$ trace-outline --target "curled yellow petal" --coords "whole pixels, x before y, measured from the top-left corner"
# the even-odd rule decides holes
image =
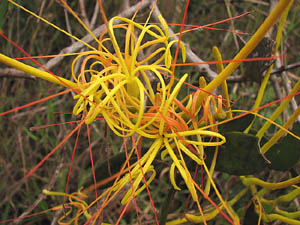
[[[175,164],[174,161],[171,165],[170,170],[170,179],[171,183],[173,186],[175,190],[182,190],[176,185],[175,176]]]

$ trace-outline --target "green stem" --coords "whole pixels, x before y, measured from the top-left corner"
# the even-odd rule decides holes
[[[261,149],[262,154],[264,154],[275,144],[276,144],[281,137],[286,134],[286,131],[282,129],[281,129],[275,133],[270,140],[263,145]],[[294,123],[294,121],[297,119],[300,114],[300,105],[290,117],[287,122],[282,126],[287,129]]]
[[[77,87],[77,84],[73,82],[58,76],[56,76],[45,71],[40,70],[34,67],[27,65],[16,60],[6,56],[2,54],[0,54],[0,62],[1,62],[16,69],[32,75],[39,78],[49,81],[53,83],[58,84],[65,87],[69,88],[73,88]]]
[[[247,58],[247,57],[259,43],[261,41],[268,31],[276,22],[280,17],[286,8],[292,0],[281,0],[277,5],[276,7],[266,19],[249,41],[247,43],[234,58],[232,62],[214,79],[205,87],[203,92],[201,92],[199,97],[198,100],[200,103],[212,92],[228,78],[233,72],[241,63],[242,62],[236,62],[240,60]]]
[[[165,199],[161,206],[160,213],[160,219],[159,223],[160,225],[164,225],[166,224],[168,212],[172,202],[174,198],[175,192],[175,190],[172,185],[171,187],[170,185],[167,198]]]
[[[274,112],[269,118],[270,120],[275,121],[276,119],[282,112],[287,106],[292,99],[292,97],[288,97],[290,98],[285,99],[281,104]],[[271,125],[272,124],[268,121],[266,121],[262,128],[257,132],[256,136],[260,139],[264,136],[264,134]],[[300,79],[295,85],[292,90],[289,94],[289,96],[293,96],[300,88]]]
[[[252,177],[248,177],[242,176],[240,177],[243,184],[247,186],[253,185],[258,185],[265,188],[272,190],[282,189],[290,186],[293,185],[300,183],[300,174],[299,176],[292,178],[288,180],[276,183],[272,183],[263,181],[257,178]]]

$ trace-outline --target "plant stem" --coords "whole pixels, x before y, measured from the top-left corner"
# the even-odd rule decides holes
[[[241,63],[242,62],[235,62],[246,58],[259,43],[261,41],[268,31],[275,23],[280,17],[286,8],[292,0],[281,0],[277,5],[276,7],[266,19],[249,41],[247,43],[234,58],[233,60],[234,62],[229,63],[229,65],[213,80],[205,87],[203,92],[201,92],[199,97],[198,100],[200,103],[204,100],[207,95],[212,92],[228,78],[233,72]]]
[[[55,83],[68,88],[74,88],[78,85],[77,84],[73,82],[68,80],[61,77],[59,77],[53,74],[51,74],[45,71],[40,70],[34,67],[27,65],[16,60],[6,56],[2,54],[0,54],[0,62],[19,70],[32,75],[39,78],[46,80],[50,82]]]
[[[164,201],[162,205],[161,204],[160,215],[160,219],[159,224],[161,225],[165,225],[167,220],[167,217],[169,209],[174,197],[175,193],[175,190],[172,185],[171,187],[170,185],[167,197]]]

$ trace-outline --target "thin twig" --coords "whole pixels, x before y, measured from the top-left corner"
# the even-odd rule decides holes
[[[82,19],[85,24],[89,29],[90,27],[90,21],[88,19],[85,7],[84,0],[79,0],[79,3],[81,15],[83,19]]]
[[[280,99],[284,97],[281,90],[279,82],[275,76],[271,76],[270,79],[272,83],[272,86],[275,92],[277,99]]]
[[[57,211],[56,212],[53,217],[51,224],[52,225],[57,225],[58,223],[57,222],[63,214],[64,210],[63,212],[63,209]]]
[[[35,209],[40,202],[44,200],[47,196],[41,193],[35,202],[23,213],[17,218],[16,219],[13,223],[14,224],[18,224],[23,220],[21,219],[25,217],[29,214]],[[62,159],[60,163],[56,168],[54,174],[51,179],[49,183],[43,189],[51,190],[53,187],[60,173],[61,169],[62,169],[64,164],[63,162],[64,160]]]
[[[117,16],[121,17],[125,17],[127,18],[134,14],[134,12],[138,9],[142,9],[146,7],[150,4],[151,0],[144,0],[141,2],[139,2],[128,9],[128,10],[124,11],[117,15]],[[63,49],[58,53],[59,55],[77,52],[82,48],[86,46],[80,42],[75,42],[75,43]],[[49,70],[55,66],[62,61],[65,57],[66,56],[60,56],[54,58],[50,60],[45,64],[43,66]],[[94,30],[93,29],[93,33],[96,37],[101,35],[101,34],[106,28],[105,24],[103,24]],[[88,35],[84,36],[81,40],[86,43],[90,43],[95,40],[93,38],[89,33]],[[119,24],[123,22],[119,20],[115,20],[114,24]],[[18,73],[17,72],[14,71],[19,71],[13,69],[14,73]],[[25,75],[25,73],[21,72],[23,73],[19,73],[20,74]],[[38,68],[42,70],[44,69],[40,68]]]
[[[207,75],[207,77],[209,80],[213,80],[217,75],[218,74],[211,69],[210,68],[208,64],[197,64],[199,65],[195,65],[195,67],[198,71],[203,73],[204,71]],[[187,44],[182,41],[181,42],[185,45],[186,49],[186,55],[187,61],[194,63],[203,63],[204,61],[197,56],[191,49],[188,44]],[[153,12],[154,19],[159,23],[160,23],[159,18],[158,20],[158,15],[162,14],[161,13],[156,5]],[[174,35],[174,31],[169,27],[168,26],[170,36],[173,36],[169,38],[172,40],[178,40],[178,37]]]
[[[283,72],[283,77],[282,75],[283,83],[283,84],[287,93],[290,93],[292,89],[291,82],[289,78],[286,74],[286,72]],[[292,110],[295,111],[298,107],[298,105],[295,99],[296,98],[292,98],[290,103],[291,105]],[[298,117],[298,121],[300,121],[300,117]]]
[[[64,7],[64,13],[66,24],[66,26],[68,33],[72,34],[72,31],[70,23],[68,14],[68,10]],[[76,42],[75,41],[74,39],[70,37],[72,43]]]
[[[40,7],[39,14],[37,14],[41,17],[43,13],[45,7],[46,1],[47,0],[43,0],[41,6]],[[38,23],[41,21],[39,20],[36,22]]]
[[[35,80],[36,78],[36,77],[29,75],[28,75],[21,71],[14,69],[10,68],[6,68],[4,69],[0,69],[0,78],[19,78]]]
[[[294,63],[289,65],[283,65],[278,68],[272,70],[271,75],[282,74],[280,73],[285,72],[289,70],[295,69],[299,67],[300,67],[300,62],[296,62],[298,63]],[[234,75],[236,76],[229,77],[227,80],[227,82],[239,82],[246,81],[246,77],[243,75]],[[293,78],[297,79],[299,78],[295,77]]]
[[[10,121],[14,121],[18,118],[30,115],[32,115],[39,112],[47,110],[48,106],[44,106],[37,108],[38,109],[24,111],[24,112],[17,113],[10,118],[12,120]],[[53,104],[53,106],[60,105],[65,100],[61,99],[57,101]]]
[[[226,0],[225,3],[227,11],[229,17],[232,18],[232,14],[230,8],[231,3],[230,2],[229,0]],[[234,31],[232,34],[233,36],[235,45],[238,51],[240,49],[236,33]],[[231,28],[229,29],[234,30],[235,30],[234,21],[235,20],[231,20],[230,22],[231,24]]]
[[[99,13],[99,7],[97,1],[95,4],[93,15],[91,19],[90,24],[91,29],[94,29],[96,23]]]
[[[16,133],[17,138],[16,139],[17,144],[19,152],[20,152],[22,162],[23,166],[22,167],[24,170],[23,176],[24,175],[25,177],[26,173],[26,167],[27,169],[26,163],[24,151],[22,139],[21,130],[19,126],[15,131]],[[30,190],[29,189],[27,181],[25,184],[26,187],[26,191]]]
[[[271,75],[276,74],[277,74],[290,70],[300,67],[300,62],[296,62],[298,63],[294,63],[289,65],[283,65],[280,67],[276,69],[272,70]]]

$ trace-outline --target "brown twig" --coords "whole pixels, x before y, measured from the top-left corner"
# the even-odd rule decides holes
[[[225,3],[227,11],[229,17],[232,18],[232,14],[230,8],[231,4],[229,0],[226,0]],[[232,33],[235,45],[238,51],[240,49],[239,42],[238,44],[237,34],[234,32]],[[235,30],[234,20],[232,20],[230,21],[231,27],[230,29],[232,30]]]
[[[22,220],[25,217],[33,211],[41,201],[43,201],[47,196],[41,193],[35,202],[23,213],[17,218],[16,219],[13,223],[14,224],[19,224]],[[49,183],[43,189],[51,190],[53,187],[60,173],[61,169],[62,169],[64,164],[63,162],[64,160],[62,159],[60,163],[56,168],[54,172],[54,174],[51,179]]]
[[[93,15],[90,21],[90,25],[91,29],[94,29],[96,23],[99,13],[99,7],[97,1],[95,4]]]
[[[18,118],[30,115],[34,115],[33,114],[47,110],[48,106],[44,106],[37,108],[37,109],[25,111],[23,112],[17,113],[10,118],[12,122],[13,121],[14,121]],[[63,102],[65,101],[62,99],[57,101],[52,105],[54,106],[59,105]]]
[[[72,34],[72,31],[70,23],[68,13],[68,11],[65,7],[64,10],[64,14],[66,23],[66,27],[69,34]],[[74,39],[70,37],[72,43],[76,42],[75,41]]]
[[[273,75],[280,74],[289,70],[295,69],[299,67],[300,67],[300,62],[296,62],[298,63],[294,63],[289,65],[283,65],[278,68],[272,70],[271,75]],[[242,75],[237,75],[230,77],[226,80],[229,82],[239,82],[246,81],[246,77]]]
[[[51,224],[52,225],[57,225],[58,223],[57,222],[63,214],[64,210],[63,212],[63,209],[57,211],[56,212],[53,217]]]
[[[45,7],[46,1],[47,0],[43,0],[40,7],[39,14],[37,14],[41,17],[43,13]],[[38,23],[41,21],[39,20],[36,22]]]
[[[85,24],[89,29],[90,27],[90,21],[88,19],[85,7],[84,0],[79,0],[79,4],[81,15],[83,19],[82,19]]]
[[[138,9],[142,9],[146,7],[150,4],[151,0],[144,0],[141,2],[139,2],[131,7],[127,10],[124,11],[117,15],[117,16],[121,17],[125,17],[127,18],[131,16]],[[76,42],[71,45],[63,49],[58,53],[59,55],[77,52],[78,51],[85,46],[85,45],[80,42]],[[60,56],[54,58],[50,60],[45,64],[43,66],[49,70],[55,66],[59,63],[64,59],[64,56]],[[101,24],[97,29],[93,30],[93,33],[96,37],[100,35],[106,28],[105,24]],[[94,40],[92,36],[88,34],[88,35],[84,36],[81,40],[86,43],[90,43]],[[11,69],[11,73],[13,73],[25,76],[25,73],[14,69]],[[116,19],[115,24],[119,24],[123,21],[117,20]],[[40,68],[38,68],[42,70],[44,69]]]
[[[271,75],[275,74],[279,74],[286,71],[298,68],[299,66],[300,68],[300,62],[296,62],[298,63],[294,63],[289,65],[284,66],[286,65],[283,65],[280,67],[276,69],[272,70]]]
[[[199,65],[195,65],[195,67],[198,71],[203,73],[204,71],[207,75],[207,78],[210,80],[214,79],[217,75],[217,73],[212,70],[209,66],[208,64],[197,64]],[[204,61],[197,56],[192,50],[189,46],[189,45],[181,41],[185,46],[186,48],[186,55],[187,61],[194,63],[203,63]],[[153,12],[154,19],[159,23],[160,23],[159,18],[158,20],[158,15],[162,14],[156,5]],[[174,31],[169,27],[168,26],[170,36],[173,36],[169,38],[172,40],[178,40],[178,37],[174,35]]]
[[[279,82],[280,83],[276,77],[275,76],[271,76],[270,79],[272,83],[272,86],[275,92],[277,99],[280,99],[284,97],[281,90],[280,86]]]
[[[30,79],[34,80],[37,79],[33,76],[29,75],[27,75],[23,72],[15,69],[10,68],[6,68],[4,69],[0,69],[0,78],[17,78]]]

